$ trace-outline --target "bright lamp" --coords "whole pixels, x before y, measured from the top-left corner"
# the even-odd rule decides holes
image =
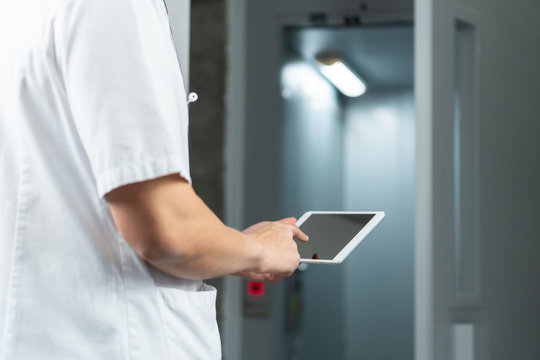
[[[348,66],[338,57],[317,57],[317,64],[321,73],[344,95],[350,97],[357,97],[365,93],[366,89],[366,85],[362,79]]]

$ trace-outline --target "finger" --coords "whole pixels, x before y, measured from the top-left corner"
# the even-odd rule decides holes
[[[281,223],[291,224],[295,224],[297,220],[296,219],[295,217],[288,217],[290,218],[286,218],[279,220],[277,221]]]
[[[284,277],[289,275],[283,274],[275,274],[267,273],[261,274],[249,271],[250,272],[244,272],[237,274],[236,275],[241,277],[246,280],[252,281],[263,282],[268,282],[274,284],[280,282]]]
[[[281,275],[273,274],[269,274],[267,278],[267,281],[273,284],[279,283],[283,278],[283,276]]]
[[[265,274],[261,274],[250,271],[245,271],[247,272],[243,272],[236,274],[236,275],[246,280],[253,281],[262,282],[267,281],[266,275]]]
[[[302,232],[298,226],[293,226],[292,229],[294,238],[298,240],[303,242],[307,242],[309,239],[308,235],[306,235],[303,231]]]

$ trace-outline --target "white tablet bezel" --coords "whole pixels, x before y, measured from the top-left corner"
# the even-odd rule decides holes
[[[296,224],[300,226],[313,214],[374,214],[373,218],[349,241],[333,259],[307,259],[301,258],[301,263],[328,264],[340,264],[363,240],[375,227],[384,217],[385,213],[382,211],[308,211],[297,220]]]

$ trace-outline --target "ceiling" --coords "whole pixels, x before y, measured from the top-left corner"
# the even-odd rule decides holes
[[[366,81],[369,88],[385,88],[412,87],[414,78],[414,60],[413,29],[412,25],[397,24],[384,26],[332,27],[302,27],[286,28],[284,36],[289,52],[295,53],[308,61],[314,61],[316,55],[323,53],[337,54]]]

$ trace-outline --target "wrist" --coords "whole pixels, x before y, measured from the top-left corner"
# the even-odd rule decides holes
[[[265,266],[264,267],[265,252],[265,248],[257,238],[251,235],[243,234],[246,241],[246,252],[248,268],[245,270],[260,273],[264,272]]]

